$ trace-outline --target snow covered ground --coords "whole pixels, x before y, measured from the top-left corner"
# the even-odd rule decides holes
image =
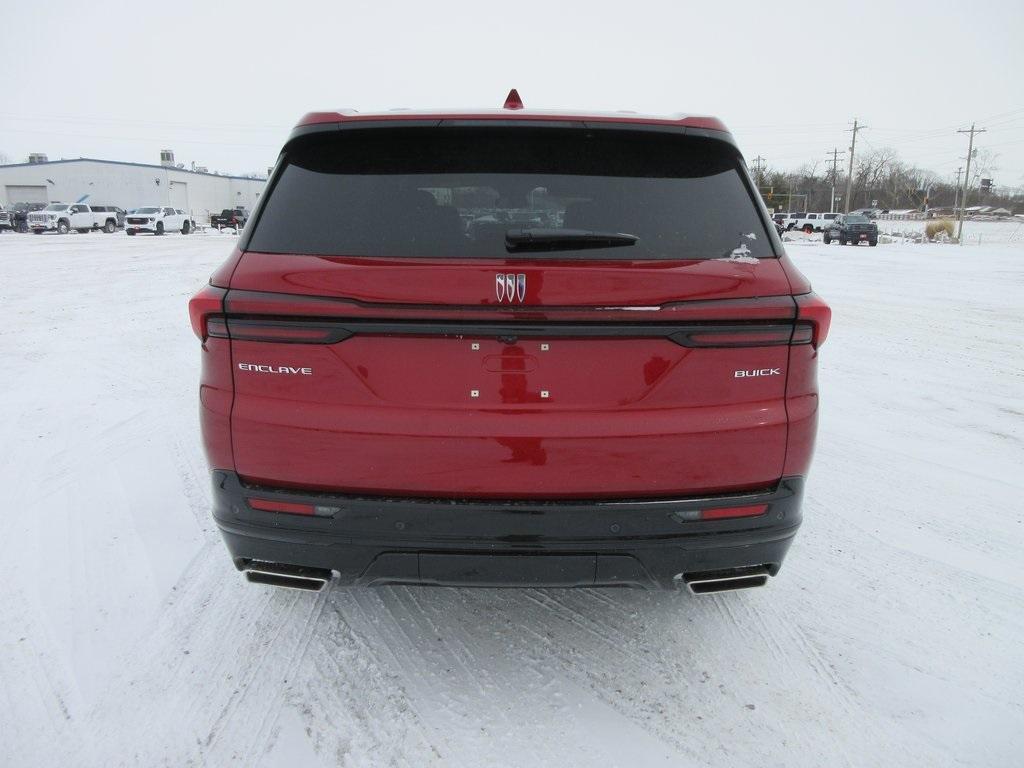
[[[330,589],[315,595],[247,585],[231,566],[207,512],[209,491],[196,425],[197,346],[187,319],[186,300],[230,250],[233,235],[155,237],[0,235],[2,505],[0,532],[0,764],[7,766],[651,766],[1020,766],[1024,735],[1024,244],[968,246],[898,245],[852,248],[795,241],[788,251],[835,308],[834,326],[822,356],[823,417],[802,530],[780,575],[763,590],[698,599],[684,594],[604,590]]]
[[[1024,246],[1024,219],[1015,217],[1004,221],[972,221],[968,220],[964,222],[964,237],[965,245],[1017,244]],[[881,233],[909,234],[923,232],[927,222],[923,220],[894,220],[880,219],[876,221]],[[955,219],[949,219],[955,223]]]
[[[1013,245],[1024,247],[1024,220],[1017,218],[1005,221],[964,221],[964,246]],[[923,233],[927,222],[923,220],[880,220],[876,220],[880,233],[892,235],[898,240],[903,236],[911,236],[919,233]],[[822,232],[806,235],[799,231],[790,231],[783,234],[784,242],[822,241]]]

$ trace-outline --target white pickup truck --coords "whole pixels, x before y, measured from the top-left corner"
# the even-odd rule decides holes
[[[783,225],[787,230],[801,230],[808,234],[814,231],[820,231],[828,228],[831,224],[840,214],[838,213],[792,213],[784,220]]]
[[[153,206],[134,209],[127,214],[125,221],[125,230],[127,235],[132,236],[142,232],[149,232],[155,235],[162,235],[166,232],[180,231],[183,235],[195,230],[195,223],[184,210],[167,207]]]
[[[93,211],[87,204],[72,204],[52,203],[40,211],[29,213],[27,223],[29,228],[37,235],[47,231],[55,231],[61,234],[67,234],[72,228],[81,233],[86,233],[95,229],[102,229],[109,234],[117,229],[116,213],[108,211]]]

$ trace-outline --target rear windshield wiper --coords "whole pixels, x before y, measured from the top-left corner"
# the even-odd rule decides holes
[[[505,235],[506,249],[510,252],[537,251],[551,251],[632,246],[639,240],[638,236],[626,233],[576,229],[525,228],[508,230]]]

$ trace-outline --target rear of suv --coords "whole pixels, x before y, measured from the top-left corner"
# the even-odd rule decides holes
[[[790,263],[729,133],[715,118],[561,114],[510,108],[468,113],[311,113],[295,129],[234,253],[190,303],[191,324],[202,343],[201,424],[214,487],[214,515],[236,566],[255,582],[316,589],[332,578],[346,584],[681,586],[699,593],[761,585],[777,573],[800,522],[801,495],[813,448],[817,411],[816,358],[829,327],[829,309]]]

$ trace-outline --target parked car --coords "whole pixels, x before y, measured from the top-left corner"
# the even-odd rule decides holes
[[[186,212],[180,209],[154,206],[137,208],[126,216],[125,232],[130,236],[145,232],[161,235],[171,231],[179,231],[183,234],[189,234],[194,228],[194,223]]]
[[[27,217],[28,225],[36,235],[48,231],[55,231],[61,234],[66,234],[72,229],[83,234],[96,229],[102,229],[108,233],[116,230],[116,215],[105,210],[95,210],[88,204],[74,204],[52,203],[38,212],[29,213]]]
[[[851,215],[860,215],[870,219],[876,219],[882,212],[882,210],[877,208],[862,208],[850,212]]]
[[[808,234],[817,231],[821,231],[829,225],[840,214],[836,213],[825,213],[807,212],[803,213],[792,213],[786,221],[787,230],[800,230]]]
[[[234,209],[224,209],[220,214],[211,214],[211,226],[216,227],[228,227],[238,229],[242,229],[247,221],[248,216],[244,208],[236,208]]]
[[[29,213],[45,208],[46,203],[34,203],[16,202],[10,207],[9,212],[11,215],[12,224],[14,231],[23,233],[29,231],[27,217]]]
[[[842,245],[851,244],[855,245],[865,241],[871,246],[876,246],[878,242],[878,227],[876,223],[870,220],[865,216],[853,213],[838,216],[825,231],[823,241],[827,246],[833,240],[838,240]]]
[[[253,582],[316,590],[333,578],[345,584],[424,584],[688,587],[694,594],[759,586],[777,573],[801,519],[801,496],[813,449],[817,409],[816,360],[829,329],[830,311],[789,259],[756,195],[732,135],[716,119],[554,114],[504,109],[439,119],[412,112],[359,115],[365,130],[344,130],[347,114],[311,113],[289,138],[266,192],[232,255],[189,303],[192,326],[201,343],[200,407],[203,438],[212,476],[213,513],[234,563]],[[528,210],[559,223],[537,228],[512,221],[512,212]],[[488,209],[490,226],[465,228],[464,220],[482,221]]]
[[[114,215],[113,224],[114,228],[120,229],[124,228],[126,214],[124,210],[117,206],[101,205],[92,205],[91,207],[94,212],[103,212]],[[105,222],[104,231],[112,232],[114,230],[107,227],[108,222]]]
[[[13,229],[13,225],[11,213],[4,208],[2,204],[0,204],[0,232],[9,229]]]

